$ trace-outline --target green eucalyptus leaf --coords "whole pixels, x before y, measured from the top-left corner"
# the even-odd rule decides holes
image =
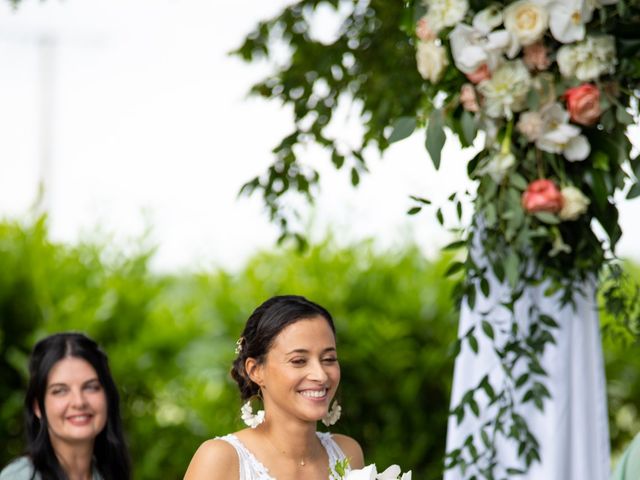
[[[560,219],[555,215],[551,213],[547,212],[537,212],[533,214],[536,218],[542,222],[549,224],[558,224],[560,223]]]
[[[470,335],[467,340],[473,352],[477,354],[479,349],[478,342],[475,336],[474,335]]]
[[[461,115],[460,121],[463,135],[465,140],[468,145],[472,145],[477,135],[478,129],[477,123],[475,117],[469,112],[465,110]]]
[[[426,147],[436,170],[438,170],[441,162],[441,152],[446,140],[446,136],[444,130],[444,118],[441,110],[434,110],[430,115],[426,132]]]
[[[602,172],[594,169],[586,173],[585,179],[587,183],[591,188],[594,200],[599,209],[604,209],[608,201],[608,191],[604,177]]]
[[[464,263],[458,261],[454,261],[450,265],[445,272],[445,276],[447,277],[452,276],[461,271],[464,269]]]
[[[633,124],[634,120],[632,115],[628,113],[628,112],[624,107],[620,106],[619,105],[616,109],[616,117],[617,121],[624,125],[629,125]]]
[[[404,139],[410,136],[414,131],[416,127],[416,121],[415,117],[400,117],[394,123],[392,132],[388,140],[390,144]]]
[[[351,171],[351,182],[353,186],[357,186],[358,185],[360,181],[360,177],[358,172],[356,168],[352,168]]]
[[[528,182],[527,181],[523,176],[516,172],[513,173],[509,175],[509,180],[510,184],[520,191],[522,191],[526,190],[528,186]]]
[[[494,331],[492,326],[488,321],[484,320],[482,322],[482,329],[487,337],[491,338],[493,341],[494,337]]]
[[[637,198],[640,194],[640,182],[635,182],[628,192],[626,196],[626,199],[632,199]]]
[[[516,253],[511,250],[504,261],[504,268],[508,282],[511,287],[515,287],[518,281],[519,277],[519,269],[520,261]]]

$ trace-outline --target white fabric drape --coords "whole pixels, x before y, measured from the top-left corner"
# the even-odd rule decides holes
[[[516,318],[521,328],[527,328],[529,306],[534,305],[557,321],[560,326],[554,333],[557,343],[548,345],[540,363],[548,374],[545,383],[553,398],[545,400],[544,413],[537,410],[532,402],[518,406],[517,411],[526,419],[531,430],[540,443],[541,463],[534,463],[526,475],[513,477],[526,480],[606,480],[609,475],[609,438],[604,368],[594,285],[584,285],[584,295],[576,294],[576,308],[569,306],[561,307],[558,298],[545,296],[543,286],[529,288],[515,306]],[[472,325],[476,325],[479,351],[476,355],[465,341],[456,360],[453,381],[451,407],[457,405],[466,391],[477,384],[488,373],[492,385],[498,388],[504,375],[490,341],[481,333],[480,322],[483,317],[490,322],[497,333],[510,318],[509,312],[499,303],[508,297],[508,288],[493,278],[489,298],[479,296],[473,311],[465,305],[461,310],[459,334],[463,335]],[[478,430],[480,425],[495,414],[495,409],[487,406],[486,398],[479,398],[481,411],[478,419],[468,409],[461,424],[457,425],[455,417],[448,419],[447,452],[461,446],[469,433]],[[516,459],[516,451],[512,443],[498,442],[498,461],[505,466],[522,465]],[[445,472],[444,480],[462,480],[470,477],[474,472],[468,471],[464,476],[458,467]],[[492,308],[494,312],[486,318],[480,314]],[[498,477],[512,478],[504,474]]]

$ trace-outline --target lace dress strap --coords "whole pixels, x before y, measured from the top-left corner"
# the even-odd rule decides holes
[[[346,458],[346,456],[340,447],[329,432],[316,432],[316,434],[320,440],[328,455],[329,459],[329,466],[332,472],[336,463]]]
[[[261,463],[255,457],[234,434],[229,434],[224,436],[215,438],[217,439],[225,441],[234,447],[237,453],[239,461],[239,480],[276,480],[270,476],[267,468]]]

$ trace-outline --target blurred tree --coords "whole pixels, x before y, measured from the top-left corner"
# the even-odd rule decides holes
[[[70,247],[49,241],[44,220],[31,225],[0,221],[0,466],[22,452],[22,408],[28,351],[43,335],[62,330],[82,330],[96,339],[108,353],[112,369],[122,394],[124,419],[135,464],[135,479],[180,479],[196,447],[204,440],[242,427],[239,417],[240,399],[228,372],[233,356],[234,344],[251,310],[269,296],[282,293],[299,293],[322,303],[335,315],[342,374],[339,396],[344,408],[343,418],[332,430],[349,434],[361,441],[368,461],[384,467],[393,462],[413,471],[415,479],[440,477],[447,418],[452,361],[447,349],[455,334],[456,317],[451,296],[452,283],[443,276],[449,258],[430,263],[413,247],[378,254],[369,242],[338,249],[330,239],[312,247],[302,256],[289,251],[257,254],[235,275],[221,270],[172,276],[154,274],[147,269],[152,250],[144,247],[115,247],[107,240]],[[605,342],[613,444],[617,451],[640,429],[640,357],[635,353],[639,345]],[[628,271],[639,279],[640,270],[629,266]]]

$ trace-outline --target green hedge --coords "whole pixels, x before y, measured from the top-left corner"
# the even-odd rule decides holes
[[[70,329],[84,331],[97,340],[109,354],[112,369],[123,396],[124,418],[135,465],[136,479],[180,479],[200,441],[240,428],[238,393],[228,374],[236,340],[250,311],[267,297],[282,293],[300,293],[326,306],[335,315],[343,380],[339,394],[344,410],[342,419],[333,430],[355,436],[362,444],[368,461],[384,466],[394,462],[413,469],[415,478],[437,478],[441,469],[452,368],[449,346],[456,332],[457,315],[451,303],[451,283],[443,278],[447,261],[427,262],[415,247],[379,255],[367,241],[348,248],[336,248],[331,241],[311,247],[303,256],[287,250],[258,253],[235,275],[221,270],[172,276],[152,274],[148,267],[152,249],[95,243],[67,246],[50,243],[44,220],[26,226],[10,222],[0,223],[0,452],[0,465],[19,455],[23,447],[21,405],[26,377],[26,357],[33,343],[48,333]],[[640,398],[640,356],[633,354],[634,347],[605,342],[612,418],[612,439],[615,449],[623,446],[638,428],[638,402]]]

